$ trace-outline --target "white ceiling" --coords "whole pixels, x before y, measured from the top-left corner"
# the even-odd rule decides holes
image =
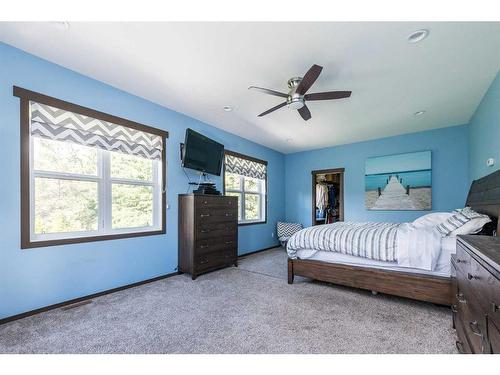
[[[467,123],[500,68],[500,23],[231,23],[71,23],[68,30],[55,23],[5,23],[0,23],[0,40],[53,62],[274,149],[287,153]],[[336,90],[353,90],[351,98],[343,100],[308,102],[313,118],[305,123],[296,112],[283,108],[265,117],[257,118],[257,114],[280,103],[282,99],[246,89],[251,84],[286,92],[286,82],[291,77],[304,74],[313,63],[323,66],[323,72],[309,92]],[[431,30],[428,38],[417,44],[407,43],[407,35],[421,27]],[[223,112],[223,105],[233,106],[233,112]],[[425,109],[425,115],[416,117],[412,113]]]

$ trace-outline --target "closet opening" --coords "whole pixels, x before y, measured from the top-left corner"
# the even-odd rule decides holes
[[[330,224],[339,221],[344,221],[344,186],[344,168],[335,168],[337,169],[316,170],[312,171],[312,225]]]

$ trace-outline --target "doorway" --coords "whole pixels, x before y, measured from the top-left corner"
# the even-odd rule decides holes
[[[344,221],[344,168],[337,168],[333,169],[317,170],[312,171],[312,225],[330,224],[339,221]]]

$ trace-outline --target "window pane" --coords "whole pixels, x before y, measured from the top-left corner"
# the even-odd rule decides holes
[[[35,178],[35,201],[34,205],[35,213],[35,234],[69,232],[97,230],[98,222],[98,183],[89,181],[66,180],[49,178]]]
[[[146,186],[123,184],[112,184],[112,225],[113,229],[121,228],[144,227],[153,225],[153,188],[150,186]]]
[[[241,190],[241,185],[240,176],[236,174],[227,172],[226,174],[225,172],[225,189],[228,190]]]
[[[70,173],[86,175],[97,175],[97,161],[98,149],[79,145],[68,142],[57,141],[33,137],[34,155],[34,170],[51,171],[65,173]]]
[[[258,220],[260,217],[260,196],[256,194],[246,194],[245,197],[245,219],[248,220]]]
[[[240,210],[241,205],[242,195],[241,193],[227,192],[226,192],[225,196],[237,196],[238,198],[238,220],[240,221],[242,220],[241,213],[241,208]]]
[[[245,191],[254,192],[259,192],[259,186],[261,182],[261,180],[254,178],[248,177],[244,177]]]
[[[111,152],[111,176],[114,178],[122,178],[148,181],[152,181],[153,177],[153,160],[148,159],[137,156],[119,153],[117,152]]]

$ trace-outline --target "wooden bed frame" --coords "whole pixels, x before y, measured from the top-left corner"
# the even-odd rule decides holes
[[[443,305],[452,305],[452,292],[451,277],[445,277],[404,272],[349,265],[312,260],[288,259],[288,283],[292,284],[295,276],[301,276],[331,283],[369,290]],[[489,215],[493,221],[490,225],[484,228],[480,234],[487,235],[492,235],[500,232],[500,223],[498,219],[500,212],[500,170],[472,182],[465,205],[471,207],[478,212]]]

